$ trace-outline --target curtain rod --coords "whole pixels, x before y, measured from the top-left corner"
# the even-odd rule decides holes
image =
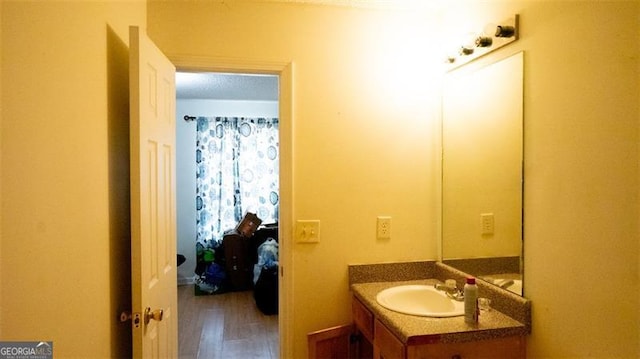
[[[232,116],[228,118],[240,118],[252,120],[258,119],[278,119],[277,117],[273,118],[269,117],[258,117],[254,118],[250,117],[236,117]],[[182,118],[187,122],[195,121],[197,118],[196,116],[192,116],[186,115]]]

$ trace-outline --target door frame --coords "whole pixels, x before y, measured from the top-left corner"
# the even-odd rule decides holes
[[[173,63],[177,71],[243,73],[258,73],[275,75],[279,76],[279,98],[278,103],[279,109],[279,181],[280,185],[279,192],[280,203],[279,210],[279,259],[280,277],[278,289],[279,295],[279,346],[280,358],[293,358],[292,314],[293,302],[292,284],[293,278],[292,257],[293,235],[293,215],[294,211],[293,188],[293,62],[272,62],[235,58],[178,56],[168,56],[169,60]]]

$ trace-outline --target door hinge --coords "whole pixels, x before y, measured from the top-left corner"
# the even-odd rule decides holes
[[[125,322],[131,320],[133,329],[134,328],[140,328],[142,320],[140,319],[142,318],[141,313],[132,313],[128,311],[122,311],[120,315],[120,320],[121,322]]]

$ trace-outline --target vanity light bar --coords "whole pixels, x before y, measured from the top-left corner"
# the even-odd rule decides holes
[[[496,25],[487,25],[484,32],[479,33],[475,38],[474,43],[465,44],[461,45],[457,53],[448,55],[445,60],[447,67],[447,71],[450,71],[494,51],[519,39],[519,15],[515,14],[513,17],[500,22]]]

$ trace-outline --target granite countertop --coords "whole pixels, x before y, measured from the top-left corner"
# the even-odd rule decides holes
[[[350,285],[354,296],[360,300],[373,314],[375,318],[379,320],[406,345],[414,345],[434,343],[452,343],[512,336],[523,336],[529,333],[528,326],[494,309],[487,311],[481,311],[478,324],[466,324],[463,316],[444,318],[437,318],[423,317],[404,314],[387,309],[378,304],[376,300],[377,293],[384,289],[400,285],[413,284],[423,284],[432,285],[441,281],[437,279],[421,279],[419,280],[387,281],[379,282],[354,283]]]

